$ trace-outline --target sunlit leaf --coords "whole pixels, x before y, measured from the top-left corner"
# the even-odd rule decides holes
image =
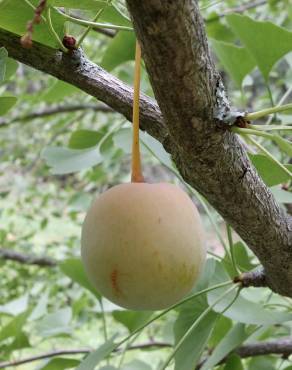
[[[252,56],[256,62],[264,77],[267,81],[270,71],[275,63],[286,54],[292,50],[292,32],[284,28],[280,27],[269,21],[260,21],[254,20],[250,17],[237,14],[233,14],[226,16],[226,18],[229,25]]]

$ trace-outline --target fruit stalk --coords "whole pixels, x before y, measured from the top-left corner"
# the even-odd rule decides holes
[[[132,171],[131,182],[145,182],[142,174],[141,166],[141,162],[139,140],[139,111],[140,89],[141,62],[141,49],[139,44],[137,40],[136,44],[135,63],[134,86],[133,114],[133,128],[132,151]]]

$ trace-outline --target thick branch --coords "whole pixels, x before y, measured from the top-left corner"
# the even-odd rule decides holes
[[[229,107],[224,95],[221,81],[215,69],[210,56],[202,20],[199,14],[196,2],[191,0],[162,2],[157,0],[149,0],[142,3],[138,0],[128,0],[134,23],[143,50],[145,63],[147,67],[156,97],[163,112],[164,121],[156,102],[142,94],[141,99],[141,127],[158,139],[171,154],[181,174],[188,183],[201,192],[245,241],[259,258],[265,269],[269,286],[275,291],[292,297],[292,221],[282,211],[275,201],[271,193],[261,180],[248,159],[243,146],[235,134],[217,127],[218,121],[213,118],[215,111],[228,112]],[[88,60],[78,51],[71,56],[36,43],[31,50],[20,49],[19,37],[0,29],[0,46],[6,47],[10,56],[24,63],[78,87],[85,92],[97,98],[131,121],[133,89]]]
[[[11,124],[11,123],[28,121],[39,118],[42,118],[56,114],[64,113],[68,113],[72,112],[85,110],[92,111],[107,113],[113,113],[114,111],[109,107],[105,105],[101,104],[77,104],[73,105],[56,106],[47,108],[39,111],[33,112],[29,114],[17,116],[9,120],[0,120],[0,128],[5,127]]]
[[[33,265],[37,265],[41,267],[51,267],[56,266],[56,262],[54,259],[47,257],[44,256],[40,257],[23,254],[22,253],[7,249],[1,248],[0,249],[0,259],[9,260],[10,260],[24,264]]]
[[[110,74],[98,66],[88,60],[80,50],[75,51],[72,55],[66,54],[46,46],[34,42],[33,47],[27,50],[20,47],[20,37],[0,28],[0,47],[3,46],[7,49],[9,56],[21,62],[71,84],[101,101],[124,116],[131,121],[133,92],[132,88]],[[154,100],[142,94],[141,97],[141,123],[143,128],[156,137],[162,138],[166,136],[167,132],[163,122],[159,108]]]

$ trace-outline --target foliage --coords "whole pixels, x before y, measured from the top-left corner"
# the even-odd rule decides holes
[[[228,285],[209,292],[204,290],[233,278],[237,273],[252,270],[258,265],[258,260],[234,232],[234,242],[227,239],[224,230],[224,221],[195,191],[182,181],[168,154],[158,142],[145,133],[141,133],[143,161],[147,178],[154,181],[173,181],[185,186],[200,209],[208,235],[208,247],[210,254],[205,272],[191,294],[203,293],[175,308],[138,332],[155,314],[148,312],[134,312],[121,309],[100,296],[87,280],[80,262],[80,229],[86,210],[95,196],[112,185],[129,180],[130,144],[131,136],[130,125],[115,112],[105,112],[85,107],[97,105],[93,99],[74,87],[14,62],[4,48],[0,48],[0,199],[0,248],[18,251],[26,255],[44,255],[56,261],[56,266],[46,268],[0,259],[0,363],[43,353],[56,349],[83,349],[80,353],[60,355],[21,365],[19,369],[51,369],[58,370],[74,368],[87,370],[97,368],[107,370],[147,370],[160,368],[175,346],[212,303],[214,308],[191,331],[174,356],[174,369],[190,370],[208,356],[201,369],[213,369],[222,359],[227,361],[219,369],[289,369],[289,360],[273,356],[262,356],[251,359],[242,359],[233,351],[243,343],[291,336],[291,300],[272,294],[269,289],[250,289],[241,291],[237,298],[236,291],[227,294],[217,305],[216,300],[229,289]],[[199,2],[204,18],[212,52],[226,84],[232,104],[250,112],[291,101],[292,68],[292,14],[289,0],[276,1],[272,0],[261,6],[251,8],[240,14],[233,13],[220,17],[227,9],[246,4],[235,0],[211,3],[205,0]],[[269,152],[269,156],[245,136],[250,159],[283,208],[291,201],[291,173],[289,131],[281,131],[281,126],[291,126],[292,114],[289,110],[255,122],[264,126],[274,126],[278,135],[274,140],[259,135],[255,140]],[[33,40],[57,49],[65,28],[79,40],[85,29],[78,21],[69,21],[55,7],[65,7],[71,16],[91,20],[103,9],[97,21],[112,25],[114,32],[117,27],[132,27],[123,1],[75,0],[49,0],[55,36],[50,27],[46,12],[42,22],[34,27]],[[113,38],[90,29],[81,45],[89,58],[125,82],[132,84],[134,50],[134,32],[122,29]],[[37,0],[1,0],[0,5],[0,28],[22,35],[26,33],[26,24],[32,17]],[[48,115],[40,114],[49,109],[73,105],[86,108],[77,110]],[[145,69],[142,78],[142,90],[149,95],[153,95]],[[84,360],[84,348],[93,352]],[[128,340],[117,349],[117,344],[128,336]],[[41,113],[33,118],[30,113]]]

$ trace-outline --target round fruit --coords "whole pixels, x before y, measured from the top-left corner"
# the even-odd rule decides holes
[[[82,228],[82,248],[81,252],[86,271],[91,282],[100,293],[113,302],[125,308],[136,310],[157,310],[165,308],[177,302],[191,290],[198,278],[205,261],[206,255],[203,239],[203,231],[199,214],[191,199],[179,188],[173,185],[165,183],[150,184],[146,183],[129,183],[115,186],[104,193],[94,202],[87,215]]]

